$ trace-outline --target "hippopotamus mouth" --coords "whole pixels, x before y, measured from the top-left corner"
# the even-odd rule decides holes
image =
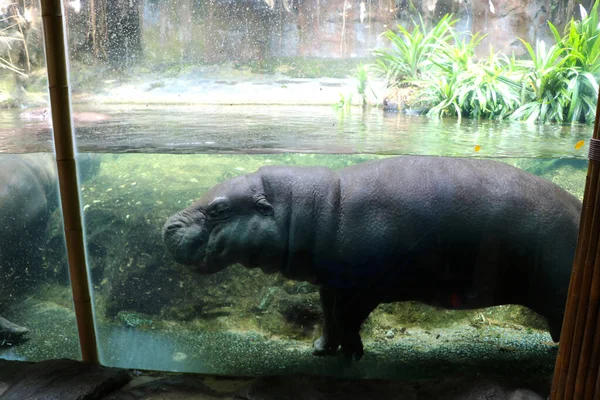
[[[168,250],[172,255],[176,262],[193,268],[193,271],[203,274],[211,273],[221,268],[211,268],[208,264],[208,253],[207,249],[208,237],[207,231],[201,227],[202,225],[197,223],[198,218],[194,218],[191,222],[187,216],[176,215],[168,220],[163,229],[163,240]]]

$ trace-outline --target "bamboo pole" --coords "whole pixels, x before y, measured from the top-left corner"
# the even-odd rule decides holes
[[[583,362],[587,359],[586,355],[582,353],[588,307],[590,307],[590,295],[595,266],[600,226],[600,198],[597,192],[597,184],[595,196],[590,196],[594,201],[590,201],[593,205],[591,212],[592,216],[591,229],[586,257],[584,262],[581,286],[578,295],[578,299],[577,312],[575,320],[575,326],[571,348],[571,356],[569,362],[569,367],[567,373],[564,392],[565,398],[572,398],[574,391],[578,368],[583,355]],[[560,380],[565,380],[563,375]]]
[[[595,192],[592,188],[597,185],[597,176],[594,180],[592,173],[594,168],[590,162],[586,179],[586,185],[582,211],[580,222],[578,245],[575,256],[572,274],[569,287],[566,308],[560,339],[559,351],[557,356],[552,386],[552,400],[562,399],[564,395],[564,385],[566,384],[567,372],[571,355],[571,349],[576,319],[577,307],[579,300],[579,293],[581,286],[581,276],[583,272],[578,268],[584,264],[586,249],[589,245],[589,234],[592,218],[587,216],[591,214],[591,208],[589,205],[592,194],[595,198]]]
[[[594,376],[598,371],[598,349],[600,336],[597,336],[600,332],[598,324],[598,314],[600,303],[600,268],[594,268],[589,297],[587,312],[587,316],[583,333],[583,340],[580,354],[579,363],[577,368],[578,372],[576,377],[574,389],[574,398],[581,399],[588,397],[593,393],[593,387],[595,387],[595,380],[592,382],[589,378],[591,372]],[[595,265],[600,265],[600,252],[596,251]],[[594,219],[600,212],[600,207],[597,199],[597,207],[595,208]],[[585,385],[591,386],[588,390]],[[600,243],[596,242],[598,247],[600,247]]]
[[[600,198],[598,198],[598,190],[600,166],[600,142],[598,142],[600,125],[598,116],[600,116],[600,101],[598,101],[592,139],[590,143],[590,153],[579,232],[579,236],[567,298],[566,308],[560,340],[559,351],[556,361],[551,393],[551,400],[558,400],[578,398],[588,391],[585,387],[581,387],[583,379],[587,379],[588,369],[597,369],[597,365],[591,364],[589,348],[591,340],[596,341],[590,333],[586,334],[586,330],[594,329],[596,325],[597,313],[592,311],[598,309],[598,304],[590,305],[590,294],[597,299],[600,290],[599,286],[600,263],[596,263],[600,226]],[[582,355],[582,350],[587,351]],[[591,280],[595,280],[594,286]]]
[[[82,357],[84,362],[98,363],[98,358],[92,308],[87,273],[80,204],[72,126],[70,92],[68,84],[67,58],[61,0],[41,0],[46,58],[54,140],[64,226],[71,283]]]
[[[590,360],[585,384],[584,395],[584,400],[593,400],[599,397],[594,397],[597,389],[597,378],[600,377],[598,374],[600,362],[600,329],[598,329],[598,325],[596,325],[596,330],[595,328]],[[597,315],[597,320],[596,324],[598,324],[598,319],[600,316]]]
[[[570,394],[572,389],[574,398],[583,399],[588,371],[588,367],[594,369],[594,364],[590,365],[590,360],[592,352],[592,344],[596,327],[600,297],[600,269],[593,267],[600,264],[600,254],[597,250],[600,245],[597,237],[598,235],[596,231],[596,240],[590,243],[596,244],[596,252],[594,262],[589,269],[593,270],[587,304],[583,304],[587,309],[581,309],[581,300],[584,299],[583,294],[580,298],[580,312],[577,314],[585,314],[585,320],[583,324],[583,330],[581,333],[581,346],[577,368],[571,368],[568,375],[566,392]],[[593,219],[597,220],[600,215],[600,195],[596,200],[596,206]],[[595,223],[600,224],[600,222]]]

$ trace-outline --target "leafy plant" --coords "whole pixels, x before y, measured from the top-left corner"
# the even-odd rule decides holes
[[[465,72],[464,77],[460,82],[458,98],[463,113],[473,118],[503,119],[520,105],[519,92],[519,85],[513,85],[502,77],[508,74],[510,63],[505,55],[496,54],[491,47],[488,59],[473,65]]]
[[[436,73],[419,83],[424,89],[424,96],[431,102],[432,106],[428,114],[438,116],[448,115],[465,116],[476,118],[503,119],[519,106],[519,84],[514,84],[509,80],[503,79],[505,75],[514,75],[515,62],[504,55],[495,53],[491,47],[489,58],[478,62],[474,61],[475,49],[484,37],[477,33],[469,37],[465,36],[460,39],[453,30],[454,44],[445,44],[433,63],[440,69]]]
[[[448,31],[453,41],[448,41],[440,42],[440,47],[438,51],[432,55],[433,57],[432,62],[437,66],[447,73],[452,73],[456,74],[466,71],[472,66],[475,55],[476,48],[479,44],[487,35],[480,35],[479,33],[471,34],[466,34],[460,37],[453,28]]]
[[[417,87],[417,103],[429,108],[428,115],[500,119],[508,117],[529,122],[594,122],[599,89],[598,80],[600,73],[600,29],[598,13],[600,2],[595,2],[589,14],[580,5],[581,21],[573,20],[568,23],[562,36],[553,24],[549,25],[556,43],[550,46],[540,40],[534,46],[522,40],[530,59],[519,61],[491,50],[487,60],[475,60],[475,50],[485,37],[477,33],[460,37],[453,28],[454,22],[448,14],[429,32],[422,21],[410,32],[399,25],[397,33],[388,30],[383,35],[392,42],[392,50],[376,50],[378,72],[387,78],[388,88],[409,84]]]
[[[414,26],[411,33],[401,25],[397,26],[398,32],[388,30],[381,35],[391,41],[392,49],[381,49],[374,52],[377,58],[374,68],[378,74],[385,77],[388,87],[399,87],[408,80],[417,80],[422,78],[425,72],[434,65],[431,60],[432,54],[439,50],[443,43],[448,42],[451,38],[451,29],[457,20],[452,20],[452,15],[447,14],[429,31],[421,18],[419,23],[414,22]]]
[[[337,103],[333,104],[333,108],[340,111],[347,110],[349,110],[352,104],[352,100],[353,96],[351,92],[346,98],[341,92],[340,94],[340,99]]]
[[[461,108],[458,101],[458,86],[456,77],[448,77],[445,75],[441,75],[437,77],[432,77],[427,81],[422,91],[423,101],[434,105],[430,108],[427,114],[429,116],[441,117],[448,116],[456,116],[460,118],[462,115]]]
[[[513,119],[541,122],[584,122],[589,123],[594,121],[598,90],[597,78],[600,73],[600,28],[598,24],[598,9],[599,3],[595,2],[589,15],[581,5],[581,21],[572,20],[567,24],[562,37],[553,24],[548,22],[556,44],[547,48],[544,42],[538,42],[534,51],[531,45],[522,40],[532,60],[521,63],[529,70],[524,76],[523,97],[523,105],[512,114]]]
[[[357,90],[362,100],[362,105],[366,107],[367,101],[366,93],[368,82],[368,74],[367,67],[362,63],[360,63],[357,68],[356,77],[358,81]]]
[[[565,51],[565,64],[569,68],[567,73],[568,79],[568,105],[566,109],[566,119],[571,122],[593,122],[595,117],[595,106],[598,96],[598,87],[597,78],[600,72],[600,31],[598,13],[599,2],[595,2],[588,15],[584,7],[580,5],[581,17],[580,21],[571,20],[565,28],[564,37],[560,36],[555,26],[549,22],[550,27],[558,46]]]
[[[511,117],[512,119],[523,120],[530,122],[563,122],[564,111],[569,99],[568,88],[569,83],[567,78],[568,68],[565,63],[569,58],[563,57],[564,49],[555,44],[548,49],[544,41],[538,41],[534,50],[530,44],[521,39],[532,60],[521,61],[521,65],[528,70],[522,79],[523,87],[521,95],[522,106],[515,110]]]

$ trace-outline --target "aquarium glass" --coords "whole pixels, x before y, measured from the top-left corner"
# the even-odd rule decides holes
[[[64,358],[81,359],[66,256],[64,232],[58,195],[58,179],[52,145],[48,91],[43,44],[40,7],[37,1],[18,1],[14,2],[0,2],[0,359],[35,361]]]
[[[548,327],[559,328],[561,304],[550,293],[566,294],[587,167],[587,152],[597,97],[595,42],[598,32],[598,10],[589,2],[520,3],[495,1],[245,0],[65,1],[74,121],[81,172],[80,184],[90,278],[101,363],[109,366],[231,375],[307,374],[359,378],[420,378],[473,371],[533,378],[551,375],[557,350]],[[52,152],[50,136],[47,127],[23,139],[11,133],[2,142],[6,152]],[[43,285],[54,291],[65,288],[58,269],[44,275]],[[43,351],[54,344],[32,340],[14,347],[14,352]],[[204,196],[196,209],[166,221]],[[360,329],[364,356],[357,338],[360,313],[366,317]],[[57,240],[59,231],[45,232],[44,240]],[[318,342],[326,318],[329,337]],[[48,124],[42,117],[31,124],[40,129]],[[64,265],[63,253],[51,265]],[[19,115],[15,108],[0,115]]]

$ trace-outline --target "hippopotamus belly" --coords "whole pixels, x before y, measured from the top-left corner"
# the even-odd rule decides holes
[[[267,273],[278,272],[291,279],[308,281],[319,285],[325,318],[322,337],[315,343],[318,353],[334,353],[340,345],[345,354],[360,358],[363,352],[359,332],[363,321],[380,302],[414,300],[449,307],[475,308],[503,304],[522,304],[547,317],[552,338],[557,341],[560,332],[577,236],[581,202],[553,183],[500,162],[438,157],[407,156],[362,163],[336,171],[320,167],[268,166],[250,174],[234,178],[214,187],[193,205],[170,218],[163,229],[165,245],[178,262],[192,266],[200,273],[215,272],[234,263],[260,268]]]

